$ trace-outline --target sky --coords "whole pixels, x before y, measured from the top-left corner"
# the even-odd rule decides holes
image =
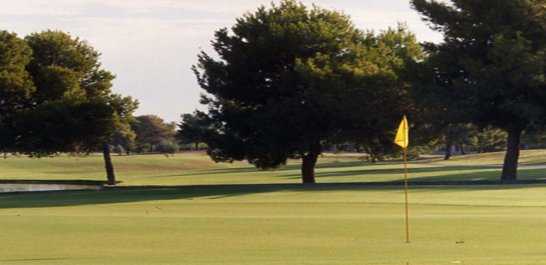
[[[179,121],[181,113],[190,113],[197,108],[204,109],[198,102],[201,91],[190,68],[196,61],[200,50],[211,51],[210,42],[216,29],[233,26],[237,17],[262,5],[267,5],[278,0],[73,0],[0,0],[0,30],[15,32],[22,37],[30,33],[49,29],[66,31],[87,41],[102,54],[101,60],[105,68],[116,74],[113,90],[117,93],[132,96],[140,101],[140,107],[136,114],[155,114],[169,121]],[[419,41],[440,41],[441,37],[438,33],[431,31],[411,7],[408,0],[302,0],[306,4],[315,4],[322,7],[342,11],[350,16],[358,28],[378,31],[395,26],[400,22],[405,23],[417,36]]]

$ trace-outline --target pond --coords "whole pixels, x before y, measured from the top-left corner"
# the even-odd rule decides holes
[[[0,193],[21,192],[35,192],[52,191],[75,190],[100,190],[102,187],[102,185],[94,184],[74,184],[52,183],[0,183]]]

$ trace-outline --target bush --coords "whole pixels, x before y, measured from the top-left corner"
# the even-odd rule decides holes
[[[178,144],[172,141],[162,141],[161,143],[156,146],[156,151],[165,154],[175,154],[179,149],[179,148]]]

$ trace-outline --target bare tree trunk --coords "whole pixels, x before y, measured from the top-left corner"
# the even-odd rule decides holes
[[[464,145],[463,144],[459,144],[459,148],[461,153],[461,155],[466,155],[466,153],[464,149]]]
[[[363,151],[360,145],[358,144],[356,144],[355,147],[356,152],[358,153],[362,153]]]
[[[451,142],[450,141],[446,141],[445,151],[444,160],[449,160],[451,158],[452,154],[451,150],[452,146]]]
[[[7,152],[3,152],[3,159],[7,159]]]
[[[111,157],[110,150],[110,145],[106,142],[103,146],[103,156],[105,164],[105,168],[107,176],[107,181],[108,185],[115,185],[116,181],[114,169]]]
[[[302,180],[303,184],[312,184],[316,183],[315,176],[315,167],[319,156],[321,152],[321,146],[319,142],[317,142],[312,145],[309,151],[306,155],[303,156],[302,161],[302,165],[301,169],[302,173]]]
[[[197,143],[194,143],[195,149],[195,151],[198,151],[199,149],[199,142],[195,142]]]
[[[517,180],[517,173],[518,163],[520,152],[520,143],[522,131],[521,129],[508,129],[507,149],[504,161],[503,169],[501,179],[503,181],[513,181]]]

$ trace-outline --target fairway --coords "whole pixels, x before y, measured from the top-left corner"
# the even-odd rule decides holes
[[[0,264],[140,264],[144,265],[169,264],[415,264],[423,265],[434,264],[546,264],[545,236],[546,232],[546,185],[483,185],[413,186],[410,192],[412,244],[404,244],[403,193],[399,186],[369,186],[350,183],[399,180],[402,176],[401,166],[396,162],[372,165],[349,156],[328,155],[322,158],[317,172],[318,182],[325,183],[312,188],[298,185],[298,166],[295,161],[276,171],[257,171],[243,163],[229,164],[214,164],[201,154],[181,154],[171,158],[156,156],[113,157],[122,185],[115,190],[0,195]],[[2,179],[42,179],[103,180],[101,157],[76,158],[60,157],[35,160],[17,157],[0,161]],[[415,182],[454,180],[493,180],[498,176],[501,153],[457,158],[452,161],[423,160],[411,163],[411,176]],[[546,175],[540,164],[544,151],[523,151],[521,176],[525,179],[539,179]],[[154,184],[162,187],[141,187]]]
[[[205,153],[184,153],[169,157],[154,155],[112,156],[117,174],[117,178],[123,186],[144,185],[198,185],[221,184],[254,184],[301,183],[300,161],[291,160],[287,165],[276,170],[257,170],[253,166],[243,162],[225,163],[213,163]],[[0,159],[0,180],[82,180],[105,181],[104,163],[100,154],[87,157],[78,157],[66,156],[36,159],[21,158]],[[416,182],[497,180],[500,173],[504,152],[456,157],[448,161],[444,161],[439,158],[424,159],[410,163],[410,178]],[[399,161],[373,164],[361,160],[359,155],[340,155],[326,154],[321,157],[317,166],[317,181],[321,183],[362,182],[377,182],[394,181],[403,179],[402,166]],[[546,150],[523,151],[520,160],[519,179],[546,179]]]

